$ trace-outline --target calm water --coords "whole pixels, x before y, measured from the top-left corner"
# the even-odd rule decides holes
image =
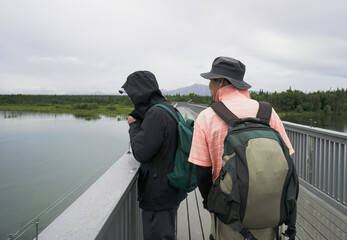
[[[285,121],[286,121],[305,125],[322,128],[341,132],[347,132],[347,115],[346,113],[341,115],[336,114],[332,115],[326,115],[316,114],[310,117],[296,116],[287,116],[280,118]]]
[[[88,121],[69,115],[40,114],[3,112],[0,111],[0,239],[7,239],[10,233],[15,233],[36,216],[46,209],[40,220],[40,230],[55,218],[95,181],[99,177],[123,154],[127,151],[129,143],[128,128],[126,121],[116,118],[101,117],[101,119]],[[34,231],[33,226],[20,239],[32,238]],[[64,199],[58,205],[51,210],[47,208],[63,195]],[[69,195],[72,190],[76,190]]]

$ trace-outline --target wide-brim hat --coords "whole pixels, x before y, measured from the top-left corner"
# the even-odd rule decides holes
[[[240,61],[236,59],[228,57],[217,57],[213,62],[211,71],[207,73],[202,73],[200,74],[202,78],[209,79],[214,79],[223,78],[227,79],[230,83],[238,89],[243,90],[245,90],[251,88],[251,85],[250,85],[243,80],[245,73],[246,66]]]

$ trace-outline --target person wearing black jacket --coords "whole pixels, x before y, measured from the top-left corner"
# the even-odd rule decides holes
[[[135,108],[130,114],[128,119],[130,140],[133,154],[136,160],[140,162],[140,170],[138,182],[138,198],[140,207],[142,211],[144,240],[175,239],[175,218],[177,209],[181,201],[186,197],[186,193],[176,189],[169,185],[167,174],[173,170],[174,158],[177,146],[178,136],[176,123],[166,110],[153,105],[161,103],[174,111],[174,107],[165,99],[160,90],[154,74],[148,71],[138,71],[129,75],[125,83],[122,87],[128,95],[133,103]]]

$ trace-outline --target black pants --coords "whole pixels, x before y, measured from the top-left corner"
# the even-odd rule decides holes
[[[142,211],[143,226],[143,230],[144,240],[175,240],[175,220],[177,209],[174,209],[167,210],[161,211]]]

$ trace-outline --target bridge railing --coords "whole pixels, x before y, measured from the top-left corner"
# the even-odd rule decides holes
[[[346,210],[347,192],[347,134],[345,133],[318,128],[287,122],[283,122],[289,138],[295,150],[294,157],[295,164],[300,178],[304,181],[305,186],[310,185],[314,187],[309,189],[314,191],[319,194],[319,190],[334,199],[337,202],[331,201],[325,197],[334,207]]]
[[[142,240],[142,223],[141,214],[137,200],[137,181],[139,164],[134,158],[132,154],[129,152],[125,154],[115,163],[88,189],[59,216],[39,234],[39,240],[66,239],[98,239],[109,240],[117,239],[121,240],[126,239],[133,239]]]

